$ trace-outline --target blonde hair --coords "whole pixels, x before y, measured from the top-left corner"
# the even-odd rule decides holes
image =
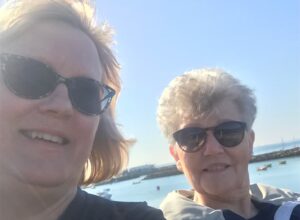
[[[217,104],[224,100],[230,100],[234,102],[241,113],[248,127],[251,128],[256,116],[256,100],[252,90],[240,83],[241,82],[221,69],[211,68],[207,69],[197,69],[187,72],[182,75],[174,78],[164,90],[159,100],[159,103],[157,111],[157,121],[164,135],[168,138],[170,143],[175,143],[172,134],[179,129],[180,124],[186,119],[200,119],[207,116],[216,109]]]
[[[61,21],[79,29],[89,36],[94,43],[98,53],[100,62],[104,68],[104,72],[102,82],[110,86],[115,90],[118,96],[121,86],[119,73],[120,67],[111,49],[112,37],[113,31],[106,23],[98,24],[95,19],[95,12],[90,2],[86,0],[38,0],[34,1],[30,0],[9,0],[0,8],[0,45],[8,41],[13,41],[13,39],[19,37],[21,32],[29,29],[37,23],[45,21]],[[83,171],[81,180],[79,184],[86,184],[95,183],[112,177],[120,172],[123,167],[127,164],[128,156],[128,147],[134,142],[124,138],[118,129],[115,120],[114,114],[115,112],[116,98],[114,98],[110,106],[101,116],[92,151]]]

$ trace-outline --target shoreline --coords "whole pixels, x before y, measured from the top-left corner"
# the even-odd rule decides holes
[[[295,147],[290,149],[285,150],[273,151],[273,152],[256,155],[255,154],[250,162],[250,163],[257,162],[265,161],[274,159],[278,159],[291,157],[300,156],[300,147]]]
[[[139,178],[139,177],[144,176],[140,181],[149,179],[153,179],[158,178],[182,174],[182,172],[178,171],[175,164],[173,165],[157,168],[155,168],[149,172],[141,174],[142,173],[133,173],[127,172],[126,175],[122,175],[119,177],[114,178],[108,181],[101,182],[95,185],[99,185],[110,184],[116,182]],[[254,154],[250,162],[251,163],[266,161],[277,159],[300,156],[300,147],[295,147],[290,149],[284,150],[274,151],[272,152],[255,155]]]

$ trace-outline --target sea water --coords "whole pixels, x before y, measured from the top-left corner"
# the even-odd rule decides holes
[[[135,185],[137,179],[133,179],[116,183],[103,185],[92,188],[84,189],[91,193],[96,194],[106,189],[109,189],[109,193],[112,194],[111,200],[126,201],[146,201],[150,206],[159,207],[160,203],[167,194],[173,190],[180,189],[189,189],[191,188],[183,174],[166,177],[147,180],[144,180]],[[249,164],[250,183],[262,183],[275,186],[277,187],[289,189],[296,192],[300,192],[300,157],[290,157],[292,158],[278,159],[254,163]],[[257,171],[257,168],[267,165],[265,164],[272,164],[271,167],[264,171]],[[275,144],[273,149],[268,146],[271,151],[281,147]],[[285,159],[286,164],[281,164],[279,163]],[[157,186],[159,186],[160,190],[157,190]],[[286,146],[287,149],[292,147]],[[299,140],[296,144],[300,144]]]

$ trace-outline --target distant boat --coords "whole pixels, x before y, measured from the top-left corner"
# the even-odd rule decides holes
[[[82,185],[81,187],[82,189],[91,188],[91,189],[95,188],[95,184],[92,184],[88,185]]]
[[[109,193],[110,189],[108,188],[106,189],[104,189],[104,190],[97,193],[97,195],[103,198],[109,199],[110,200],[112,196],[113,195]]]
[[[258,167],[257,170],[258,171],[265,171],[270,167],[267,165],[263,165],[265,166]]]
[[[271,163],[264,165],[268,168],[271,168],[272,167],[272,163]]]
[[[139,181],[133,181],[132,184],[137,184],[141,183],[141,180],[137,180]]]
[[[282,165],[286,164],[287,163],[286,160],[281,160],[283,161],[279,161],[279,164]]]
[[[137,184],[141,183],[141,181],[147,176],[145,175],[141,176],[139,178],[135,179],[136,180],[131,183],[133,184]]]

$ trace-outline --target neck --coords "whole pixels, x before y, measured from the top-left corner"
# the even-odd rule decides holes
[[[258,211],[252,203],[251,201],[251,197],[249,193],[249,192],[248,188],[247,190],[237,190],[221,196],[220,195],[214,196],[216,195],[207,195],[201,194],[195,191],[194,197],[194,201],[200,205],[204,205],[210,207],[214,209],[228,209],[241,216],[247,219],[252,217],[256,215]]]
[[[74,197],[76,193],[78,187],[63,186],[65,185],[57,186],[37,186],[30,184],[24,183],[20,181],[12,180],[9,178],[1,178],[4,176],[0,175],[0,207],[1,219],[12,220],[18,219],[29,220],[37,220],[41,219],[46,220],[56,220],[63,212]]]

